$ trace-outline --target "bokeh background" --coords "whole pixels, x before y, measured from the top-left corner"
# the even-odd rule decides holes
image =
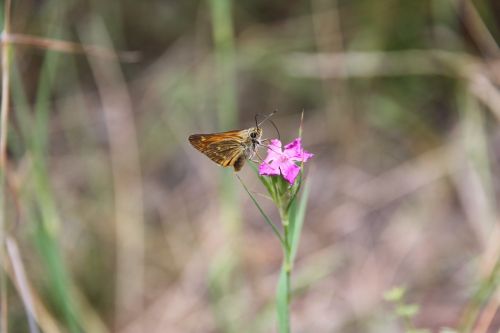
[[[500,325],[500,232],[499,228],[500,116],[500,2],[493,0],[396,0],[182,1],[150,0],[146,1],[19,0],[13,2],[9,26],[11,33],[91,45],[118,54],[118,61],[105,52],[72,53],[55,51],[56,43],[48,40],[36,47],[19,42],[10,48],[10,113],[2,232],[7,246],[2,252],[2,325],[10,332],[275,332],[274,296],[282,258],[280,245],[231,170],[218,167],[188,144],[187,137],[194,133],[207,133],[253,126],[255,115],[279,111],[273,118],[285,143],[297,136],[302,110],[304,114],[303,145],[316,155],[306,169],[311,191],[293,281],[292,332],[402,332],[417,328],[437,332],[498,332]],[[254,193],[265,193],[251,168],[245,167],[239,174]],[[399,285],[407,291],[397,302],[384,300],[384,293]],[[256,195],[268,214],[278,221],[271,201]],[[265,137],[277,137],[269,123],[264,126]]]

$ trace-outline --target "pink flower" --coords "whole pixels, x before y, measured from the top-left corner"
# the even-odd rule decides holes
[[[301,145],[301,138],[297,138],[288,144],[282,150],[282,143],[276,139],[272,139],[268,147],[268,154],[265,160],[259,165],[259,174],[268,176],[281,174],[290,184],[293,184],[300,170],[300,168],[297,162],[305,162],[314,155],[304,150]]]

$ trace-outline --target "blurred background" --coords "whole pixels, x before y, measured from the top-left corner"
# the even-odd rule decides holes
[[[304,110],[303,146],[315,155],[306,168],[311,191],[293,279],[292,332],[401,332],[419,328],[434,332],[497,332],[500,328],[500,232],[499,228],[500,116],[500,2],[493,0],[399,0],[179,1],[157,0],[141,1],[21,0],[13,2],[8,22],[3,4],[1,25],[13,34],[10,50],[10,106],[2,231],[7,244],[2,253],[2,330],[10,332],[276,332],[274,298],[282,257],[280,245],[230,169],[220,168],[188,144],[188,135],[251,127],[255,115],[279,111],[273,118],[285,143],[296,137]],[[248,165],[239,174],[252,192],[266,193]],[[266,212],[278,222],[278,215],[269,199],[256,195]],[[266,123],[264,137],[276,137],[276,131]],[[76,43],[61,51],[56,40]]]

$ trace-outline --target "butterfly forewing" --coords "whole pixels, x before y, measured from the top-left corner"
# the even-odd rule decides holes
[[[256,126],[247,129],[208,134],[194,134],[189,136],[188,140],[196,149],[204,154],[216,163],[224,167],[233,166],[236,172],[242,169],[246,159],[251,159],[255,156],[257,147],[262,145],[262,130],[259,126],[275,113],[276,111],[267,116],[259,123],[255,117]]]
[[[245,130],[236,130],[227,132],[208,134],[194,134],[189,137],[189,142],[198,150],[215,162],[223,167],[234,166],[235,170],[239,171],[243,165],[245,157],[244,154],[246,146],[247,135]]]

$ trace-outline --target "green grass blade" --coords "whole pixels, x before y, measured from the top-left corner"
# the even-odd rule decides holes
[[[279,239],[282,245],[285,246],[285,244],[282,236],[279,230],[276,226],[271,220],[265,213],[255,198],[248,189],[244,183],[238,175],[236,175],[242,185],[260,212],[267,224],[271,226],[272,229],[275,234]]]
[[[305,215],[310,188],[309,182],[307,182],[304,187],[303,193],[299,200],[298,205],[294,203],[295,208],[294,206],[291,210],[289,218],[292,230],[291,231],[292,234],[290,246],[291,252],[291,264],[293,264],[298,248]]]
[[[209,0],[211,13],[213,34],[215,48],[214,52],[216,68],[216,83],[219,88],[217,91],[217,97],[219,124],[224,128],[232,127],[236,122],[237,111],[236,70],[232,14],[232,0]]]
[[[16,60],[17,56],[15,50],[13,50],[13,55],[12,68],[11,72],[13,105],[15,106],[16,110],[14,115],[18,125],[20,134],[18,135],[22,138],[22,142],[27,149],[33,150],[32,144],[34,140],[31,138],[34,125],[34,123],[31,118],[31,109],[25,89],[23,85],[22,78],[19,67],[20,66]],[[16,150],[15,152],[20,154],[22,152]]]
[[[29,139],[29,146],[33,159],[33,168],[34,190],[30,195],[36,204],[34,208],[38,213],[33,213],[32,221],[36,221],[36,227],[34,231],[34,239],[40,253],[40,257],[46,269],[48,288],[53,301],[57,308],[61,313],[69,332],[83,332],[80,314],[76,306],[71,290],[72,281],[65,265],[59,242],[60,217],[55,199],[51,189],[50,176],[47,166],[47,159],[49,147],[49,123],[52,105],[51,96],[56,85],[56,76],[61,64],[61,55],[57,52],[48,51],[45,56],[38,82],[38,88],[36,96],[33,126]],[[59,37],[61,29],[60,25],[55,31],[48,33],[49,36]]]
[[[292,194],[289,203],[287,207],[286,206],[287,211],[290,211],[292,209],[291,207],[295,202],[302,185],[303,176],[302,178],[303,170],[302,168],[301,171],[299,174],[298,178],[295,182],[295,183],[290,190]]]
[[[48,278],[51,290],[50,289],[51,296],[61,310],[69,332],[82,332],[81,326],[79,322],[78,315],[73,302],[69,295],[70,285],[70,280],[63,264],[63,259],[61,255],[61,251],[59,245],[54,242],[54,239],[44,223],[38,223],[36,231],[36,240],[37,246],[40,251],[47,270],[49,271]]]

